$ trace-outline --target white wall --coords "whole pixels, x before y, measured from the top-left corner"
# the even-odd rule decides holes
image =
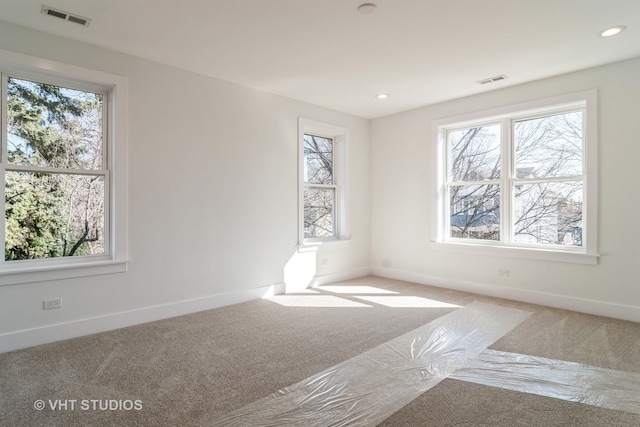
[[[343,277],[367,274],[369,265],[370,124],[367,120],[269,94],[138,58],[48,35],[0,22],[0,48],[127,77],[129,90],[129,271],[125,273],[56,281],[0,286],[0,351],[106,329],[222,303],[255,297],[267,286],[283,283],[285,266],[296,251],[298,240],[297,129],[299,116],[348,128],[350,132],[349,190],[351,195],[350,223],[351,239],[349,246],[319,254],[316,274]],[[56,297],[62,298],[63,308],[43,311],[42,300]],[[214,296],[230,292],[241,296],[219,299]]]
[[[374,120],[372,125],[372,266],[376,274],[562,307],[640,321],[640,228],[637,223],[640,210],[639,184],[640,134],[640,58],[477,95]],[[581,91],[597,88],[599,100],[599,252],[601,256],[597,266],[471,255],[434,251],[431,246],[433,215],[432,203],[436,200],[432,169],[435,148],[431,128],[432,120]],[[510,277],[498,277],[499,268],[509,268]]]

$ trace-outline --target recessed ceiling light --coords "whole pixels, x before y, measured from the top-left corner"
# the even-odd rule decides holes
[[[364,3],[360,5],[359,5],[357,9],[358,12],[362,14],[372,14],[375,10],[377,7],[375,4],[371,3]]]
[[[389,98],[390,95],[386,93],[379,93],[374,96],[378,99],[385,99]]]
[[[598,33],[600,37],[610,37],[618,34],[626,30],[626,26],[619,25],[621,26],[616,26],[608,27],[602,30]]]

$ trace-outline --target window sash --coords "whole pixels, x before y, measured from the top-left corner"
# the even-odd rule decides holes
[[[305,224],[309,219],[313,220],[312,230],[318,229],[319,232],[311,233],[307,233],[305,225],[305,239],[319,239],[334,238],[337,233],[336,221],[337,217],[337,186],[333,185],[305,185],[305,199],[304,204]],[[311,205],[312,201],[307,197],[308,191],[318,190],[322,193],[327,193],[330,200],[330,212],[326,213],[326,201],[324,201],[325,206],[321,206],[318,210],[320,211],[319,219],[315,214],[318,212],[309,212],[313,207]],[[322,233],[323,229],[326,233]],[[316,218],[309,218],[314,216]],[[324,196],[318,196],[321,198]]]
[[[483,182],[475,184],[459,184],[447,186],[449,197],[447,218],[449,218],[447,236],[452,239],[487,241],[500,241],[502,230],[500,226],[501,217],[500,212],[502,188],[499,183],[489,183]],[[453,204],[453,212],[450,211]],[[485,237],[477,237],[481,234]],[[460,197],[460,190],[463,194]]]
[[[304,133],[304,178],[305,184],[322,185],[334,185],[336,181],[334,176],[335,154],[335,142],[333,138],[309,133]],[[311,151],[308,156],[307,149],[308,143],[306,137],[310,137],[313,141],[317,138],[328,142],[329,147],[318,147],[319,151]],[[320,163],[327,160],[322,158],[328,151],[322,151],[323,148],[330,150],[330,164],[327,166],[326,164],[318,166],[316,173],[311,176],[309,170],[313,164]],[[324,176],[324,172],[329,176]],[[316,177],[319,173],[320,177]]]
[[[26,173],[51,175],[92,176],[100,177],[103,187],[102,208],[102,241],[103,249],[102,253],[86,255],[45,257],[17,260],[6,260],[4,256],[0,259],[0,271],[13,271],[14,267],[22,269],[31,266],[35,268],[51,266],[51,267],[72,265],[81,263],[86,265],[86,259],[95,262],[113,260],[112,231],[111,225],[113,212],[110,202],[112,192],[109,154],[110,104],[110,92],[104,88],[52,78],[37,74],[6,72],[1,72],[2,86],[1,107],[2,113],[1,152],[0,173],[5,183],[9,173]],[[8,78],[24,80],[40,84],[46,84],[68,89],[99,94],[102,98],[101,115],[101,156],[100,167],[95,169],[73,168],[63,168],[48,166],[9,163],[8,158],[9,144],[8,127]],[[6,225],[6,201],[0,206],[0,219]],[[1,226],[0,231],[3,249],[6,247],[6,226]],[[0,197],[5,198],[6,185],[2,185],[0,191]]]

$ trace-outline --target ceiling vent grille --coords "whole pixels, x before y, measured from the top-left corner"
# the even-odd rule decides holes
[[[505,75],[501,75],[493,77],[477,81],[477,83],[482,85],[491,83],[507,79],[507,76]]]
[[[70,22],[78,24],[85,26],[89,26],[91,19],[86,18],[63,11],[49,7],[50,6],[43,5],[41,11],[43,14],[64,20]]]

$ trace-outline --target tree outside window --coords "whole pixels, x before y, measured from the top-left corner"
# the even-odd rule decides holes
[[[336,233],[335,209],[337,188],[334,177],[334,140],[330,138],[304,133],[304,238],[323,238],[334,237]]]
[[[5,143],[6,161],[4,165],[5,193],[5,260],[9,261],[90,255],[101,255],[106,253],[105,189],[108,181],[103,124],[105,113],[105,94],[98,93],[8,76],[6,101],[7,121]]]
[[[448,237],[455,239],[494,241],[523,245],[582,247],[583,221],[583,191],[585,175],[583,169],[584,146],[583,129],[583,110],[579,108],[522,118],[514,116],[495,121],[467,127],[447,129],[445,133],[447,150],[446,186],[448,197]]]

